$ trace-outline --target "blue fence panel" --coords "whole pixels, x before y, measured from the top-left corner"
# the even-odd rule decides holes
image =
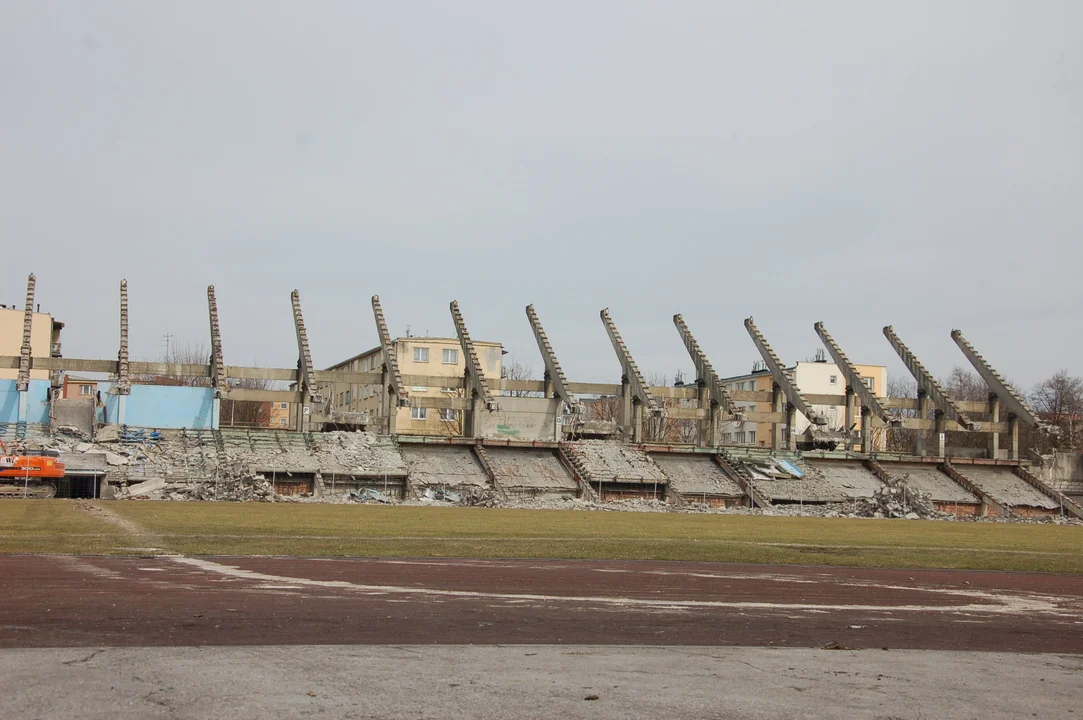
[[[131,393],[126,399],[125,424],[130,426],[163,429],[217,429],[217,418],[214,413],[214,390],[210,388],[148,385],[131,385]],[[105,406],[104,411],[98,409],[98,419],[110,423],[119,423],[120,396],[108,394],[111,383],[99,383],[98,388]]]
[[[46,380],[30,380],[27,396],[27,414],[24,422],[40,424],[49,422],[49,402],[50,382]],[[19,423],[19,397],[16,380],[0,380],[0,422],[7,423]]]

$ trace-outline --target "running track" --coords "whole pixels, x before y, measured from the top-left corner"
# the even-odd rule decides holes
[[[914,570],[890,570],[668,562],[487,560],[10,556],[0,556],[0,647],[57,647],[315,644],[549,644],[732,645],[819,647],[832,642],[852,648],[984,650],[1061,653],[1083,653],[1083,577],[1066,575]]]

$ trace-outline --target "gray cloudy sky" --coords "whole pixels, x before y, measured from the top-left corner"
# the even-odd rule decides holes
[[[392,332],[452,334],[447,302],[458,298],[474,338],[502,341],[519,361],[543,368],[522,309],[533,301],[570,377],[613,382],[619,373],[597,312],[608,306],[644,373],[691,369],[670,317],[681,311],[721,374],[743,374],[756,356],[741,320],[751,314],[785,361],[805,359],[819,346],[811,325],[822,319],[853,360],[902,369],[880,331],[889,322],[936,374],[966,362],[948,336],[958,326],[1006,375],[1027,386],[1063,366],[1082,374],[1078,308],[1083,210],[1083,3],[1075,2],[381,2],[8,2],[0,3],[0,215],[2,302],[21,302],[27,273],[37,272],[41,306],[65,321],[66,356],[115,356],[118,281],[130,280],[133,358],[160,354],[164,332],[183,342],[208,342],[204,287],[217,285],[227,363],[291,366],[296,358],[288,295],[300,289],[315,362],[323,367],[377,343],[368,297],[380,293]]]

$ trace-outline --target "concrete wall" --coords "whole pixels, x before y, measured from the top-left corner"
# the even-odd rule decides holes
[[[1032,471],[1038,473],[1052,488],[1074,495],[1083,494],[1083,454],[1068,452],[1057,454],[1052,463],[1047,462],[1043,468],[1033,467]]]
[[[46,380],[31,380],[27,396],[28,404],[25,422],[30,423],[48,423],[50,410],[48,399],[49,399],[50,383]],[[4,379],[0,381],[0,423],[17,423],[19,419],[19,394],[16,388],[16,381]]]
[[[127,396],[124,423],[131,426],[164,429],[218,429],[218,420],[214,412],[214,392],[211,388],[146,385],[131,385],[131,394]],[[105,406],[105,421],[116,424],[119,420],[120,396],[108,394],[111,384],[102,382],[99,386]]]
[[[11,356],[20,356],[22,344],[24,314],[23,310],[0,309],[0,355]],[[51,357],[52,326],[53,322],[52,316],[44,313],[34,313],[31,332],[31,348],[33,357],[47,358]],[[16,379],[18,374],[17,369],[0,369],[0,379]],[[48,370],[31,370],[31,378],[48,380]]]
[[[93,435],[93,425],[95,412],[94,399],[90,397],[80,398],[60,398],[55,401],[53,409],[53,427],[65,426],[78,428],[89,436]]]
[[[491,412],[483,411],[479,420],[480,436],[491,438],[506,438],[524,440],[555,441],[556,416],[560,409],[560,400],[544,398],[528,398],[501,396],[497,398],[501,410]]]

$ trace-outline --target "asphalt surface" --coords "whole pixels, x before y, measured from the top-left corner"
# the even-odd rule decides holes
[[[141,720],[145,718],[227,718],[235,720],[314,716],[332,718],[725,718],[1039,718],[1060,720],[1082,716],[1079,678],[1083,670],[1080,656],[908,651],[612,646],[366,646],[283,646],[0,650],[0,714],[5,718]]]
[[[430,644],[729,645],[819,648],[831,643],[855,649],[918,649],[1045,653],[1083,653],[1083,577],[1064,575],[914,570],[890,570],[665,562],[488,560],[5,556],[0,557],[0,648],[163,646]]]

